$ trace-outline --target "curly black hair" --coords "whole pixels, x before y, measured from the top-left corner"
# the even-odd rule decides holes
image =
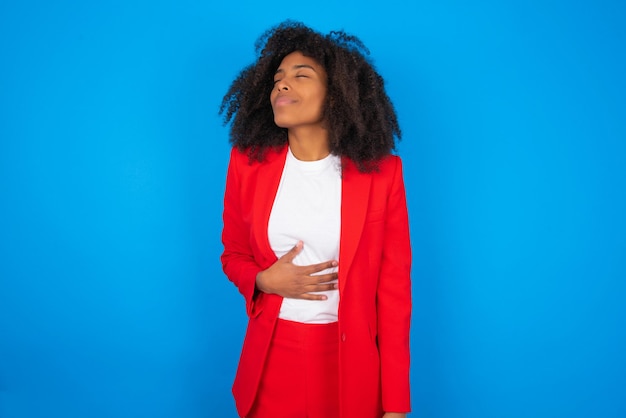
[[[328,127],[330,152],[336,155],[346,157],[354,162],[360,171],[365,172],[376,170],[380,160],[395,150],[395,140],[402,137],[394,107],[384,88],[384,81],[367,58],[369,51],[359,39],[342,31],[333,31],[326,35],[319,33],[299,22],[285,21],[268,30],[257,39],[255,46],[257,61],[243,69],[236,78],[223,98],[219,111],[223,116],[225,125],[232,121],[230,132],[230,142],[239,149],[247,153],[251,161],[263,161],[265,154],[269,149],[284,146],[287,142],[287,129],[275,125],[269,97],[274,86],[273,79],[276,70],[286,55],[296,51],[314,59],[325,69],[328,78],[323,117]]]

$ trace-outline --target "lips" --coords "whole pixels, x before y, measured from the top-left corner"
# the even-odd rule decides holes
[[[295,103],[295,99],[292,98],[288,96],[278,96],[274,101],[274,106],[283,106]]]

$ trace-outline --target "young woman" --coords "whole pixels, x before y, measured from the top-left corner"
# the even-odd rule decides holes
[[[401,418],[410,410],[409,369],[409,331],[411,311],[410,265],[411,257],[406,201],[400,158],[391,154],[401,133],[394,109],[384,89],[383,80],[366,58],[368,51],[358,39],[339,31],[323,35],[299,23],[287,21],[269,30],[257,40],[258,60],[240,73],[224,97],[220,111],[231,125],[232,151],[227,175],[223,219],[223,270],[245,298],[249,321],[233,391],[239,416],[251,418],[307,417],[312,418]]]

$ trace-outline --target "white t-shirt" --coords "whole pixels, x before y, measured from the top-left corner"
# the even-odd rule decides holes
[[[338,260],[341,216],[341,158],[331,154],[323,159],[316,161],[298,161],[289,148],[284,168],[272,209],[268,225],[268,235],[270,245],[275,254],[279,258],[289,251],[301,240],[304,244],[302,250],[292,262],[297,265],[308,265],[333,260]],[[284,298],[278,318],[305,323],[329,323],[337,321],[339,298],[339,290],[321,292],[328,297],[324,301]],[[334,268],[325,270],[316,274],[324,274],[338,270]]]

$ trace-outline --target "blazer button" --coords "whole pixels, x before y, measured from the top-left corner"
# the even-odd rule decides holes
[[[347,334],[343,333],[342,332],[341,337],[342,342],[345,342],[346,340],[346,335]]]

